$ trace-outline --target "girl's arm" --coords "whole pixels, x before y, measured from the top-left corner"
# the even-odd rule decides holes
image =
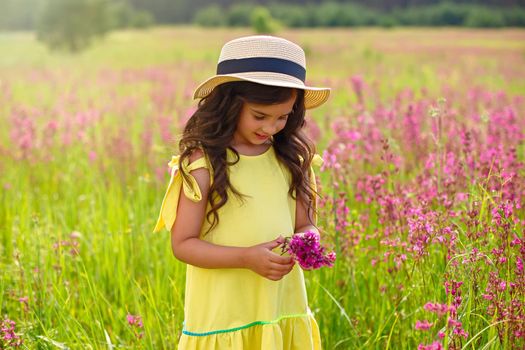
[[[307,201],[302,195],[298,195],[296,203],[296,218],[295,233],[302,233],[307,231],[311,231],[315,232],[319,235],[319,230],[315,225],[317,224],[314,215],[313,210],[308,210],[308,206]]]
[[[181,261],[202,268],[247,268],[271,280],[279,280],[293,268],[293,258],[282,256],[271,251],[280,244],[280,238],[265,243],[250,247],[240,247],[220,246],[201,240],[199,236],[205,219],[208,195],[210,187],[210,172],[203,167],[192,171],[191,175],[195,178],[201,190],[202,198],[199,202],[193,202],[184,195],[180,195],[176,219],[171,231],[171,242],[174,256]],[[202,151],[195,151],[190,157],[190,163],[203,156]]]

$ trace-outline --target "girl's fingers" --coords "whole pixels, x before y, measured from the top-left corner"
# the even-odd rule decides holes
[[[291,271],[272,271],[267,275],[267,279],[268,278],[272,280],[276,281],[281,279]]]
[[[289,269],[288,267],[281,265],[277,266],[275,266],[271,268],[270,269],[270,273],[284,273],[288,271]]]
[[[279,280],[292,271],[294,267],[295,263],[295,262],[290,263],[292,264],[285,264],[287,265],[273,263],[268,269],[266,273],[266,277],[271,279],[274,280]],[[269,277],[271,276],[272,278]],[[278,277],[277,279],[275,278]]]
[[[279,246],[280,244],[280,243],[274,240],[275,241],[268,242],[264,244],[263,243],[263,247],[265,247],[267,249],[271,251],[273,249]]]
[[[268,277],[268,279],[275,281],[277,281],[283,278],[281,277],[283,276],[272,276],[274,275]]]
[[[275,253],[271,252],[270,259],[268,259],[272,262],[280,264],[288,264],[292,263],[293,260],[292,257],[286,256],[282,256]]]
[[[283,272],[287,273],[291,271],[293,268],[294,264],[281,265],[279,264],[274,264],[270,269],[270,271]]]
[[[264,246],[270,247],[274,247],[274,248],[278,246],[282,243],[283,243],[284,240],[285,239],[280,236],[275,239],[271,241],[264,243]]]
[[[275,248],[282,244],[284,242],[284,238],[281,236],[279,236],[279,237],[271,241],[264,243],[263,246],[270,249],[270,250]]]

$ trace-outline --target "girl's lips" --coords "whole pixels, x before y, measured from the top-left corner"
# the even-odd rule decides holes
[[[259,138],[259,139],[264,140],[269,138],[269,136],[263,135],[261,135],[257,133],[254,134]]]

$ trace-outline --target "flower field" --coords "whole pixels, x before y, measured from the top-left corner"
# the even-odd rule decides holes
[[[305,272],[310,305],[320,326],[325,349],[524,349],[525,337],[525,30],[391,29],[289,30],[279,34],[306,48],[309,84],[332,87],[330,102],[308,113],[307,133],[315,140],[325,163],[317,171],[320,196],[318,217],[323,243],[338,255],[333,267]],[[29,349],[174,349],[182,327],[185,266],[173,257],[168,232],[153,235],[152,231],[169,176],[167,162],[177,151],[176,143],[182,127],[197,105],[190,97],[198,82],[213,74],[220,48],[226,40],[250,33],[245,29],[208,31],[191,27],[160,27],[146,31],[118,31],[80,55],[50,54],[28,33],[0,33],[0,332],[0,349],[15,347]]]

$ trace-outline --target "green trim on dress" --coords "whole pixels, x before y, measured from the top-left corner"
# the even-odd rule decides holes
[[[201,333],[191,332],[183,329],[182,333],[189,336],[206,336],[216,334],[224,333],[233,332],[248,328],[253,326],[260,325],[265,325],[277,323],[284,319],[293,318],[304,317],[308,317],[310,314],[295,314],[293,315],[285,315],[280,317],[275,320],[269,321],[256,321],[243,326],[228,329],[212,331],[208,332]]]

